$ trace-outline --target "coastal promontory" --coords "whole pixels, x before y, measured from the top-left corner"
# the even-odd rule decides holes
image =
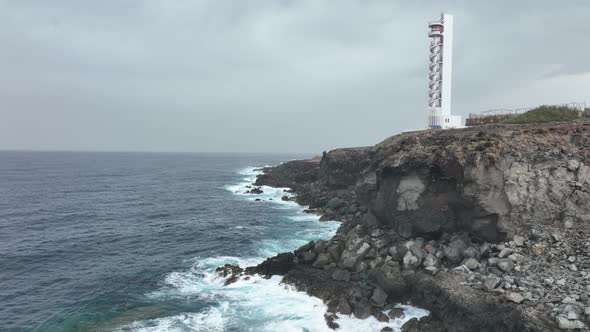
[[[341,220],[341,227],[332,239],[310,243],[292,253],[281,254],[245,271],[266,275],[283,274],[283,281],[324,300],[328,306],[326,321],[334,330],[338,327],[333,315],[352,314],[361,319],[372,316],[384,322],[401,313],[392,306],[397,303],[408,303],[430,310],[430,317],[408,322],[403,329],[409,331],[547,331],[565,329],[586,329],[590,324],[590,236],[590,122],[580,120],[575,122],[520,125],[495,125],[462,129],[425,131],[399,134],[371,147],[347,148],[325,152],[321,158],[293,161],[266,169],[254,184],[293,188],[298,203],[309,206],[309,212],[322,215],[322,220]]]

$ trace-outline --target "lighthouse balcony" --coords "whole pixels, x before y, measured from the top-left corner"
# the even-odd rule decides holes
[[[443,31],[441,30],[431,30],[430,32],[429,30],[428,36],[431,37],[438,37],[443,36]]]
[[[445,24],[441,21],[430,21],[429,20],[428,25],[430,28],[437,27],[441,27],[441,29],[444,25]]]

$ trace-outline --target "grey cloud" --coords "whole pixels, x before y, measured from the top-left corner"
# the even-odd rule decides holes
[[[244,1],[204,0],[200,1],[160,0],[130,1],[33,0],[0,0],[0,120],[0,149],[152,150],[183,151],[319,151],[340,146],[371,144],[405,129],[423,127],[425,118],[428,50],[426,22],[445,10],[455,15],[454,112],[462,114],[494,107],[496,103],[520,108],[522,101],[511,92],[525,88],[527,96],[542,102],[563,102],[563,92],[579,88],[579,100],[590,100],[590,89],[575,86],[588,76],[590,65],[582,56],[589,53],[587,19],[590,15],[590,1],[396,1],[324,0]],[[563,91],[537,90],[539,81],[565,77]]]

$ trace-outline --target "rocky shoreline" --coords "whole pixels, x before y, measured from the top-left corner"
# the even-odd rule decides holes
[[[292,253],[281,254],[251,268],[225,266],[218,271],[230,279],[256,273],[265,276],[282,275],[284,282],[321,299],[327,304],[326,324],[337,331],[337,314],[352,314],[361,319],[373,316],[384,322],[402,313],[393,306],[397,303],[408,303],[430,310],[431,316],[419,320],[413,319],[404,326],[403,331],[547,331],[573,329],[589,331],[590,322],[590,231],[587,226],[590,221],[590,122],[579,121],[571,123],[489,127],[410,133],[395,136],[372,147],[333,150],[316,159],[293,161],[264,170],[254,186],[292,187],[297,202],[322,215],[322,220],[339,220],[343,223],[333,239],[308,244]]]

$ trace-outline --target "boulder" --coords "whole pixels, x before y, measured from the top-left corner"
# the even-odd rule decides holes
[[[330,255],[326,253],[319,253],[314,263],[313,262],[313,266],[317,268],[321,268],[331,263],[332,262],[331,259]]]
[[[330,329],[335,330],[339,328],[340,326],[339,324],[335,322],[337,316],[333,315],[326,315],[328,314],[324,315],[327,325]]]
[[[388,316],[382,312],[380,312],[376,315],[376,319],[380,322],[389,322],[390,320],[389,316]]]
[[[394,308],[390,310],[388,314],[391,319],[396,319],[404,317],[404,310],[401,308]]]
[[[515,265],[513,261],[511,259],[507,258],[503,258],[498,260],[496,265],[503,271],[507,273],[511,272],[514,269]]]
[[[338,269],[336,269],[332,274],[331,276],[333,280],[339,281],[343,281],[348,282],[350,279],[350,272],[346,270]]]
[[[219,274],[220,276],[225,277],[242,274],[243,270],[239,265],[229,264],[225,264],[224,266],[216,268],[215,272]]]
[[[400,266],[393,266],[388,264],[376,269],[369,272],[369,280],[382,289],[390,296],[392,300],[399,299],[410,290],[409,290],[406,282],[402,276]]]
[[[506,297],[507,299],[515,303],[520,304],[523,300],[524,302],[524,298],[521,294],[517,293],[511,292],[506,295]]]
[[[421,262],[421,259],[413,255],[411,251],[408,251],[404,257],[403,260],[403,264],[405,269],[414,269],[420,266]]]
[[[446,258],[450,263],[455,264],[459,264],[463,259],[463,252],[467,246],[463,240],[458,238],[449,243],[444,249],[444,253]]]
[[[477,260],[481,257],[480,249],[477,248],[473,246],[470,246],[463,250],[463,257],[466,258],[473,258]]]
[[[535,243],[531,248],[531,250],[535,255],[540,256],[544,255],[546,248],[546,244],[542,243]]]
[[[565,317],[561,316],[557,316],[556,321],[557,322],[560,329],[567,330],[585,329],[586,325],[582,322],[579,320],[570,320]]]
[[[353,313],[356,318],[361,319],[365,319],[371,316],[372,312],[372,310],[371,306],[367,301],[363,299],[363,300],[353,303]]]
[[[341,263],[342,267],[347,268],[352,268],[356,265],[358,260],[363,258],[369,251],[371,247],[367,242],[361,242],[353,245],[352,248],[347,247],[343,252],[341,256]],[[349,246],[348,242],[346,246]]]
[[[294,254],[297,255],[301,253],[310,251],[315,247],[315,243],[314,241],[310,241],[294,251]]]
[[[509,248],[503,248],[498,255],[499,258],[504,258],[509,256],[509,255],[513,253],[513,250]]]
[[[327,248],[327,252],[329,253],[333,261],[339,261],[341,257],[342,248],[341,247],[339,244],[332,244]]]
[[[439,268],[438,268],[435,266],[428,266],[427,268],[426,266],[424,270],[430,275],[434,276],[439,272]]]
[[[516,246],[521,247],[524,245],[525,239],[525,238],[521,236],[515,235],[513,238],[513,242],[514,242]]]
[[[479,266],[479,262],[473,258],[468,258],[464,263],[465,266],[471,270],[474,270],[478,268]]]
[[[440,265],[440,261],[434,255],[430,254],[428,254],[423,261],[422,264],[424,267],[428,267],[433,266],[437,267]]]
[[[264,192],[260,187],[256,187],[254,188],[253,188],[245,192],[247,194],[253,194],[258,195],[264,193]]]
[[[388,235],[384,235],[380,237],[372,240],[372,246],[377,249],[381,249],[387,246],[391,243],[392,240],[391,239]]]
[[[314,252],[304,252],[298,255],[298,256],[301,263],[306,264],[310,264],[314,261],[316,257],[316,253]]]
[[[294,265],[294,253],[282,253],[278,255],[270,258],[269,258],[255,267],[249,267],[245,269],[245,274],[259,274],[268,278],[274,275],[283,275],[287,273]]]
[[[490,274],[485,278],[484,285],[489,291],[491,291],[495,289],[501,285],[502,281],[502,279],[497,276]]]
[[[337,309],[341,314],[348,315],[352,314],[352,309],[349,303],[345,298],[341,298],[338,302]]]
[[[378,287],[373,291],[373,294],[371,300],[372,304],[380,308],[384,306],[388,297],[386,292],[382,289]]]
[[[408,251],[407,247],[403,245],[396,245],[398,246],[393,246],[389,248],[389,253],[392,257],[394,261],[401,262]]]

